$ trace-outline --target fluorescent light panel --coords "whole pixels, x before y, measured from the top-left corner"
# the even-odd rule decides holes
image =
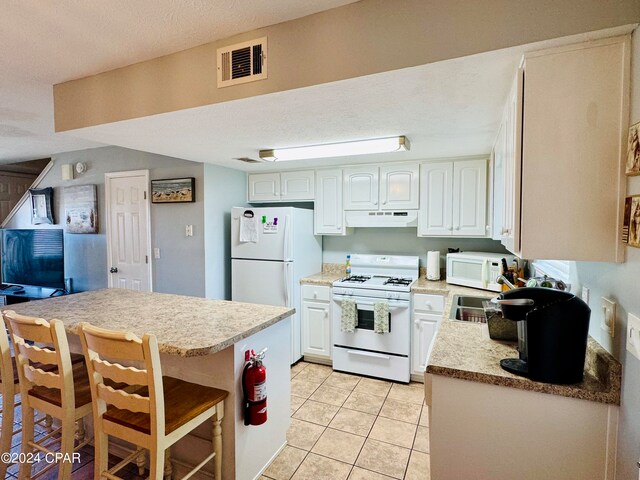
[[[409,140],[404,136],[382,138],[329,144],[266,150],[262,150],[258,153],[261,159],[269,161],[284,161],[360,155],[364,154],[387,153],[401,151],[408,151],[410,148]]]

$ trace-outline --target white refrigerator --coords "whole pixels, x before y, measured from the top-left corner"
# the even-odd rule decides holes
[[[296,313],[291,318],[291,360],[292,364],[301,358],[300,303],[300,278],[322,271],[322,237],[313,235],[313,210],[289,207],[276,207],[256,208],[234,207],[231,213],[231,233],[232,297],[233,301],[292,307],[296,309]]]

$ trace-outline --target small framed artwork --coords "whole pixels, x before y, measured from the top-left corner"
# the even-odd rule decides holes
[[[622,242],[631,246],[640,248],[640,195],[626,197],[625,202],[624,217],[622,235]]]
[[[625,171],[626,175],[631,176],[640,175],[640,130],[640,121],[629,128],[626,166]]]
[[[195,202],[195,177],[187,177],[185,178],[151,180],[152,199],[152,203],[186,203]]]
[[[84,185],[82,186],[65,187],[63,193],[65,212],[65,224],[67,233],[78,234],[85,234],[98,233],[98,221],[96,185]]]
[[[52,209],[53,195],[53,190],[52,186],[47,188],[39,189],[30,189],[32,213],[31,218],[31,224],[53,224],[54,221]]]

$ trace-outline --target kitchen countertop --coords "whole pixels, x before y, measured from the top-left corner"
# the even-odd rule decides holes
[[[222,350],[292,315],[296,310],[291,308],[207,299],[196,297],[118,289],[103,289],[11,305],[6,307],[21,314],[39,317],[49,320],[55,318],[62,320],[68,333],[75,334],[79,322],[88,322],[95,326],[111,329],[131,331],[140,336],[146,333],[156,334],[161,353],[187,357],[208,355]]]
[[[481,324],[453,321],[448,320],[447,315],[440,326],[425,373],[490,384],[616,405],[620,405],[621,373],[621,364],[593,339],[589,336],[585,364],[584,380],[580,383],[571,385],[558,385],[533,381],[507,372],[501,368],[499,363],[502,358],[518,357],[517,347],[516,343],[495,341],[489,338],[487,324]]]

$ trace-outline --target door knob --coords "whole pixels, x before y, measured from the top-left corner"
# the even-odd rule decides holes
[[[118,272],[118,268],[116,267],[111,267],[110,269],[110,273],[116,273]]]

